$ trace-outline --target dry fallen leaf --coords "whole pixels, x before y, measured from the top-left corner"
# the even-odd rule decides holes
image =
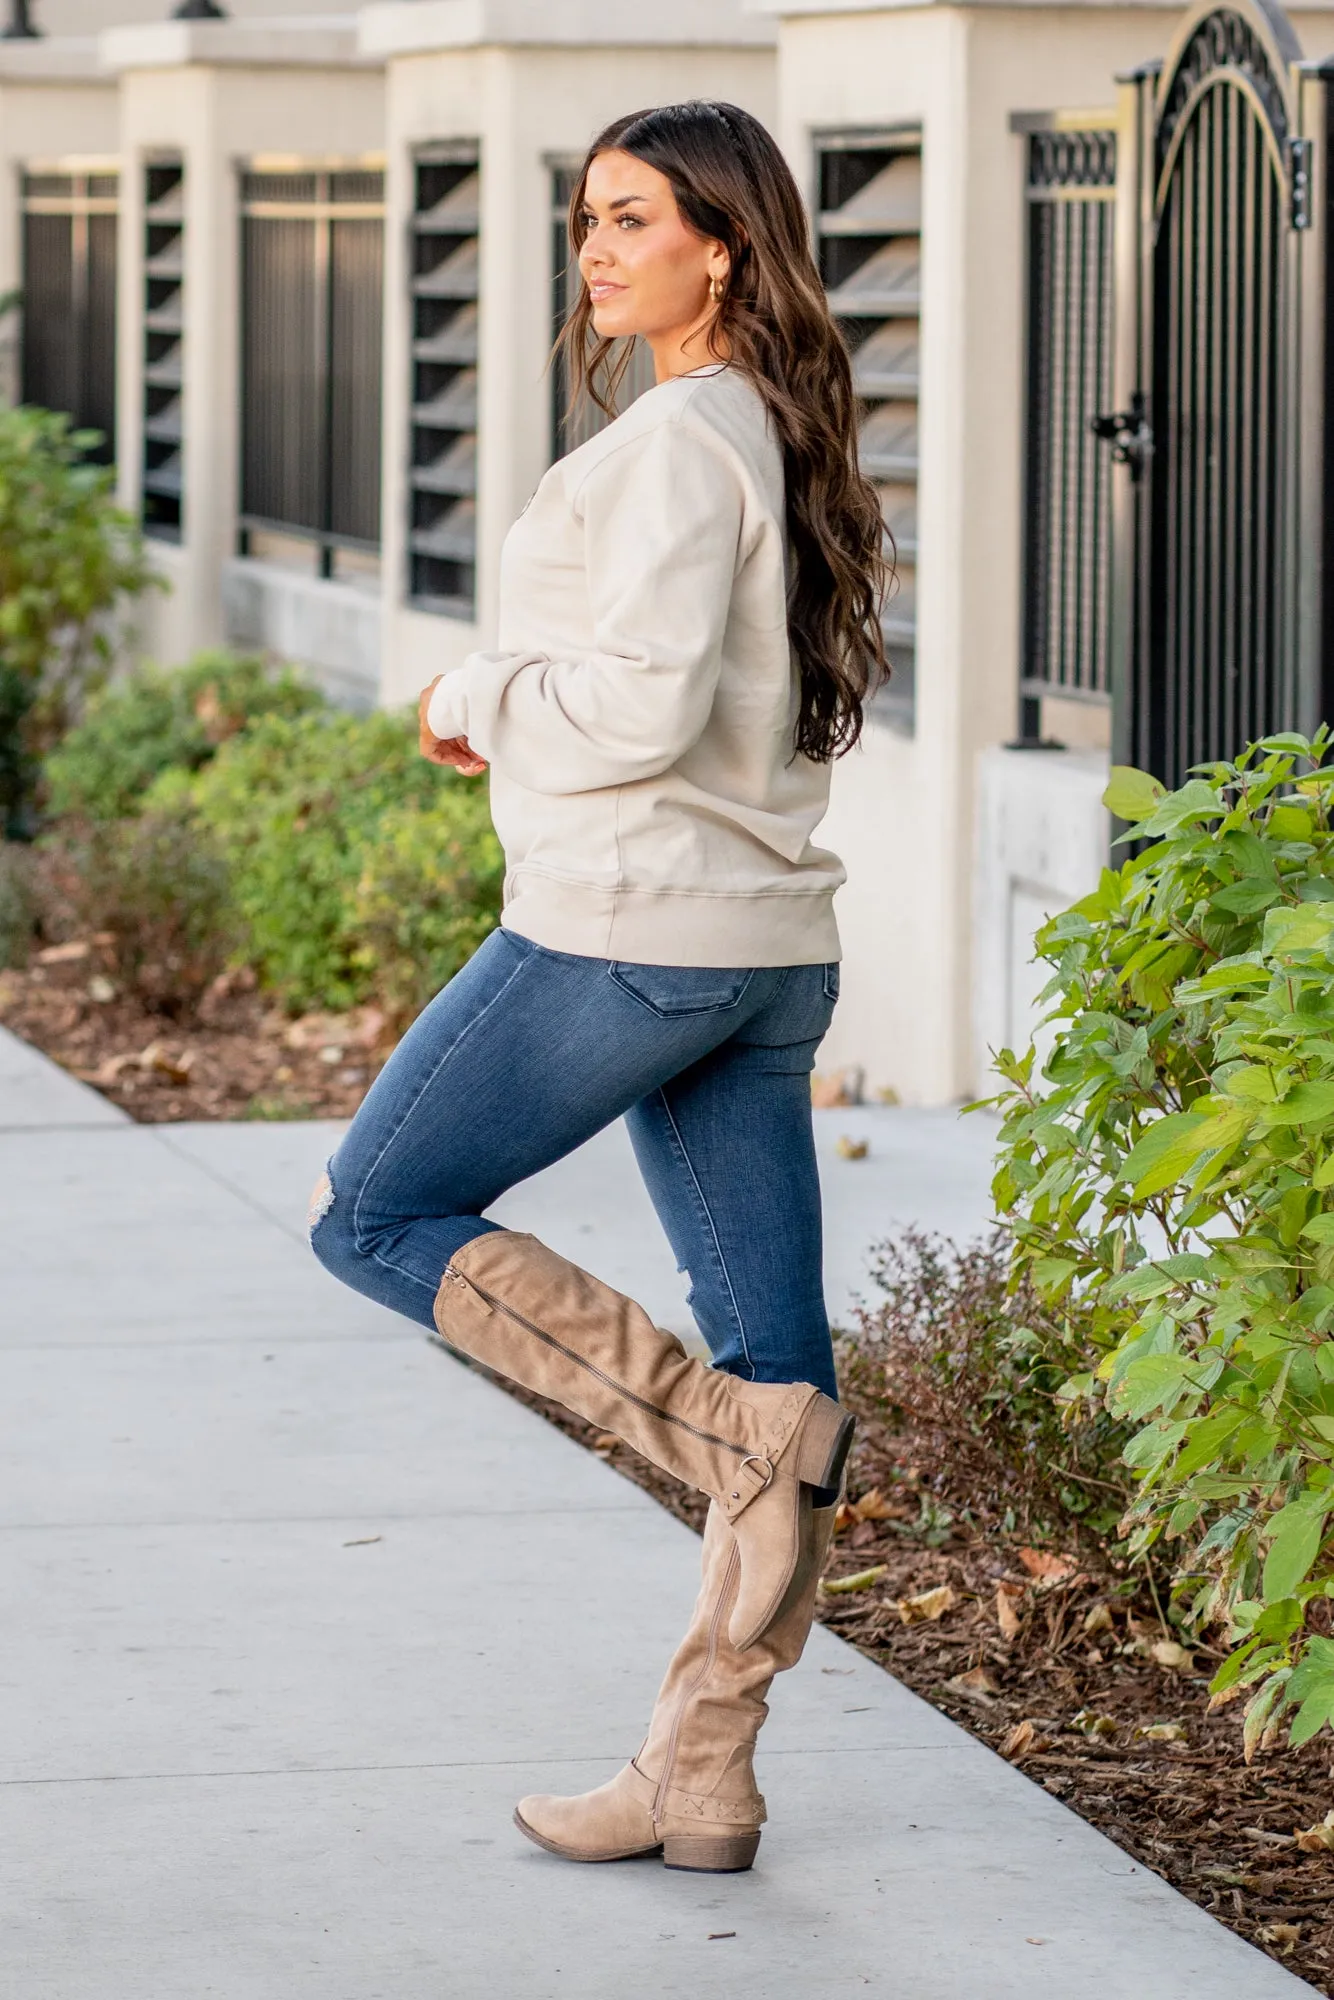
[[[1069,1726],[1087,1737],[1094,1738],[1108,1737],[1116,1734],[1118,1725],[1113,1717],[1085,1708],[1077,1712],[1071,1719]]]
[[[1318,1854],[1334,1852],[1334,1811],[1330,1811],[1322,1822],[1305,1829],[1294,1829],[1294,1836],[1297,1847],[1305,1853]]]
[[[1194,1658],[1192,1653],[1176,1641],[1163,1639],[1156,1642],[1150,1648],[1151,1656],[1157,1664],[1167,1669],[1175,1671],[1190,1672],[1194,1667]]]
[[[854,1065],[829,1073],[814,1072],[811,1079],[811,1101],[814,1108],[822,1109],[852,1106],[862,1103],[864,1086],[864,1071],[858,1066]]]
[[[1254,1826],[1246,1826],[1241,1829],[1243,1836],[1256,1842],[1275,1847],[1287,1847],[1295,1844],[1294,1836],[1284,1834]]]
[[[1046,1588],[1071,1580],[1078,1566],[1073,1557],[1057,1555],[1050,1552],[1029,1547],[1022,1547],[1017,1552],[1020,1561],[1026,1570]]]
[[[921,1622],[932,1622],[938,1620],[954,1607],[957,1601],[956,1593],[951,1585],[946,1584],[898,1601],[897,1608],[901,1620],[905,1625]]]
[[[1014,1640],[1021,1628],[1020,1604],[1024,1594],[1023,1586],[1012,1583],[1003,1582],[997,1586],[996,1601],[996,1616],[1001,1635],[1007,1641]]]
[[[609,1453],[620,1441],[616,1433],[604,1432],[595,1437],[592,1442],[592,1449],[597,1453]]]
[[[79,962],[90,956],[91,946],[87,940],[77,940],[46,947],[33,954],[33,963],[44,966]]]
[[[1151,1742],[1177,1743],[1187,1741],[1187,1729],[1179,1722],[1168,1722],[1138,1727],[1134,1732],[1136,1737]]]
[[[1085,1617],[1082,1630],[1085,1636],[1092,1636],[1098,1633],[1114,1630],[1114,1623],[1110,1607],[1104,1602],[1100,1601],[1092,1607]]]
[[[117,1082],[123,1070],[136,1060],[132,1054],[123,1053],[107,1056],[94,1070],[83,1072],[85,1079],[100,1087],[104,1087]]]
[[[381,1542],[383,1538],[379,1533],[365,1537],[357,1538],[344,1542],[344,1548],[367,1546]]]
[[[953,1677],[943,1683],[948,1689],[969,1699],[988,1705],[999,1695],[1000,1689],[983,1666],[979,1665],[965,1673]]]
[[[97,973],[88,980],[87,991],[89,999],[99,1005],[104,1005],[115,999],[117,990],[113,982],[103,974]]]
[[[1035,1720],[1025,1719],[1012,1727],[1000,1745],[1000,1755],[1011,1761],[1018,1761],[1028,1754],[1036,1754],[1050,1748],[1050,1739],[1041,1733]]]
[[[860,1500],[851,1504],[849,1511],[857,1522],[885,1521],[902,1517],[904,1510],[887,1501],[878,1487],[869,1492]]]
[[[836,1142],[836,1152],[840,1158],[848,1160],[858,1160],[866,1158],[869,1152],[869,1141],[864,1138],[856,1138],[846,1135],[841,1135]]]
[[[889,1565],[881,1564],[847,1577],[832,1580],[821,1579],[820,1591],[825,1594],[845,1594],[862,1591],[870,1588],[886,1574]]]
[[[1260,1927],[1258,1937],[1265,1942],[1280,1945],[1285,1954],[1291,1951],[1300,1940],[1300,1925],[1283,1922],[1274,1922]]]

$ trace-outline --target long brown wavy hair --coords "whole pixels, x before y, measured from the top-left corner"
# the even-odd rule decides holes
[[[752,115],[726,102],[693,101],[643,111],[614,121],[592,141],[572,194],[568,222],[572,257],[579,257],[588,170],[597,154],[614,149],[629,153],[666,176],[687,227],[724,245],[731,261],[726,290],[706,328],[708,356],[727,363],[754,385],[767,407],[782,449],[790,557],[788,625],[801,679],[795,751],[824,762],[851,748],[861,733],[866,698],[889,676],[879,612],[893,580],[893,554],[875,490],[858,468],[855,403],[848,349],[830,313],[812,254],[806,214],[794,177],[773,138]],[[634,344],[596,336],[587,286],[582,285],[557,342],[570,370],[572,409],[587,397],[611,417]]]

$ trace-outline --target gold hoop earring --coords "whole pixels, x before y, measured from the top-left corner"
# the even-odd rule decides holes
[[[710,293],[715,304],[721,303],[725,294],[724,281],[716,276],[710,280]]]

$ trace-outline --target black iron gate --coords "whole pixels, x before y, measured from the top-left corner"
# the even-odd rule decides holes
[[[1325,82],[1315,67],[1303,71],[1287,19],[1263,0],[1238,0],[1226,6],[1199,5],[1186,16],[1166,63],[1143,70],[1126,84],[1120,211],[1118,409],[1096,425],[1125,469],[1117,494],[1114,665],[1115,755],[1178,785],[1193,764],[1234,755],[1249,739],[1284,728],[1312,728],[1326,710],[1326,652],[1319,609],[1325,451],[1323,227],[1316,229],[1312,142],[1302,126]]]
[[[88,454],[102,463],[114,462],[115,446],[116,265],[118,181],[115,171],[26,172],[22,179],[22,401],[69,413],[78,428],[100,431],[103,442]]]
[[[313,544],[321,576],[334,576],[338,550],[374,554],[380,540],[381,347],[384,186],[382,171],[353,167],[288,172],[256,166],[243,171],[241,182],[241,533],[243,554],[256,533],[274,532]]]

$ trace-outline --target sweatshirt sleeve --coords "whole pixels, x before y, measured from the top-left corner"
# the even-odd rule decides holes
[[[437,736],[465,736],[476,751],[512,780],[537,793],[574,793],[648,779],[670,768],[703,732],[714,700],[742,530],[744,495],[740,475],[720,450],[677,419],[660,424],[620,446],[590,472],[573,500],[582,519],[594,641],[587,654],[557,658],[531,653],[476,653],[439,683],[428,709],[428,724]]]

